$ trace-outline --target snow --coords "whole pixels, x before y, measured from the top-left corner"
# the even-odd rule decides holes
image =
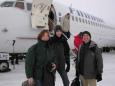
[[[10,66],[12,70],[11,72],[5,73],[0,73],[0,86],[21,86],[21,84],[25,79],[26,81],[26,78],[24,68],[24,61],[21,61],[19,65],[18,66],[17,64],[15,69],[13,69],[13,66]],[[105,53],[103,54],[104,64],[104,70],[103,77],[103,81],[99,82],[98,85],[99,86],[115,86],[114,81],[115,83],[114,79],[115,81],[115,74],[114,76],[115,72],[115,52],[110,52],[112,53]],[[75,71],[74,66],[75,66],[73,61],[71,59],[71,70],[68,74],[70,81],[70,82],[74,79]],[[62,81],[59,75],[57,73],[56,75],[56,86],[63,86]]]

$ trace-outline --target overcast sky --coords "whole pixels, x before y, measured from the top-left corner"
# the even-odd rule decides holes
[[[69,6],[72,4],[72,6],[79,10],[83,11],[98,17],[102,18],[109,24],[114,26],[115,28],[115,0],[56,0],[58,1],[65,4]]]
[[[64,3],[66,5],[70,6],[72,3],[72,7],[76,8],[77,9],[88,13],[98,17],[102,18],[109,24],[114,26],[115,28],[115,0],[54,0],[62,3]],[[4,1],[2,0],[0,0],[0,1]]]

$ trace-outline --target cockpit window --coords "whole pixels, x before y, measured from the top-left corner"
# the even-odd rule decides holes
[[[24,9],[24,2],[17,2],[15,6],[16,7],[22,9]]]
[[[27,10],[30,11],[31,11],[32,8],[32,4],[31,3],[27,3]]]
[[[5,1],[7,2],[3,2],[1,5],[1,7],[13,7],[14,2],[12,1]]]

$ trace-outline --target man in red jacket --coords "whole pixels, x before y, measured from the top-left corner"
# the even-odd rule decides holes
[[[78,51],[80,46],[83,42],[82,39],[82,32],[80,32],[77,36],[75,36],[74,41],[75,51],[76,49],[78,53]]]

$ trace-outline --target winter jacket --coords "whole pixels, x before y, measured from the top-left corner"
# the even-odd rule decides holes
[[[96,79],[98,74],[102,74],[103,70],[103,62],[102,55],[100,50],[95,42],[92,41],[86,44],[83,44],[80,48],[78,56],[78,70],[80,74],[84,76],[85,79]]]
[[[56,56],[57,69],[62,70],[62,71],[65,70],[65,63],[70,64],[70,50],[67,40],[64,38],[63,37],[59,38],[55,36],[51,38],[51,42],[53,46]]]
[[[74,42],[75,49],[76,47],[78,51],[79,49],[79,47],[83,44],[82,37],[81,39],[79,35],[77,35],[76,37],[75,35]]]
[[[34,45],[30,48],[29,49],[26,57],[25,66],[25,70],[27,78],[34,78],[36,80],[42,80],[43,78],[44,72],[44,68],[46,68],[49,63],[55,63],[55,57],[54,52],[52,48],[49,44],[49,43],[41,41],[38,42],[38,43]]]

